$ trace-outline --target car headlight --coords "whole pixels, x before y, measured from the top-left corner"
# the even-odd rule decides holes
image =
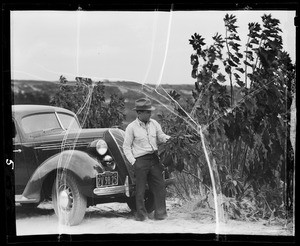
[[[108,148],[107,143],[102,139],[101,139],[97,141],[96,146],[96,151],[101,155],[103,155],[107,152]]]

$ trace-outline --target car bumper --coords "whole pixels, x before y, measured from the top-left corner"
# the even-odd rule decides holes
[[[128,197],[130,197],[130,189],[128,180],[128,176],[127,175],[124,185],[118,186],[100,187],[94,189],[93,193],[98,196],[102,196],[118,194],[124,194]],[[171,185],[175,183],[175,178],[168,178],[170,179],[165,179],[165,184],[166,186]]]
[[[100,196],[110,195],[119,194],[124,194],[128,197],[130,196],[129,189],[129,184],[128,177],[127,175],[125,181],[124,185],[118,186],[117,186],[99,187],[94,189],[93,192],[95,195]]]

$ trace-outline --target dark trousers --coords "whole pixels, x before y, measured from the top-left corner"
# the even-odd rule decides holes
[[[163,167],[160,163],[157,154],[149,154],[144,156],[137,158],[134,166],[136,182],[136,217],[139,219],[143,219],[147,218],[147,213],[144,201],[145,189],[147,182],[151,192],[153,193],[154,197],[154,204],[155,208],[154,217],[158,219],[167,217],[166,206],[166,200],[165,202],[166,193],[165,182],[162,175]]]

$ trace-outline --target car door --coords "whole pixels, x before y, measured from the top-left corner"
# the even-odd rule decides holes
[[[13,126],[15,130],[13,141],[13,149],[15,168],[15,191],[16,195],[22,194],[32,174],[36,168],[36,155],[34,151],[34,143],[33,143],[22,136],[21,130],[15,120],[13,118]]]

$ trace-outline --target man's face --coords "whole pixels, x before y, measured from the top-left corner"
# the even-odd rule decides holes
[[[138,118],[143,122],[148,122],[151,116],[152,111],[146,110],[142,110],[144,111],[139,111],[138,114]]]

